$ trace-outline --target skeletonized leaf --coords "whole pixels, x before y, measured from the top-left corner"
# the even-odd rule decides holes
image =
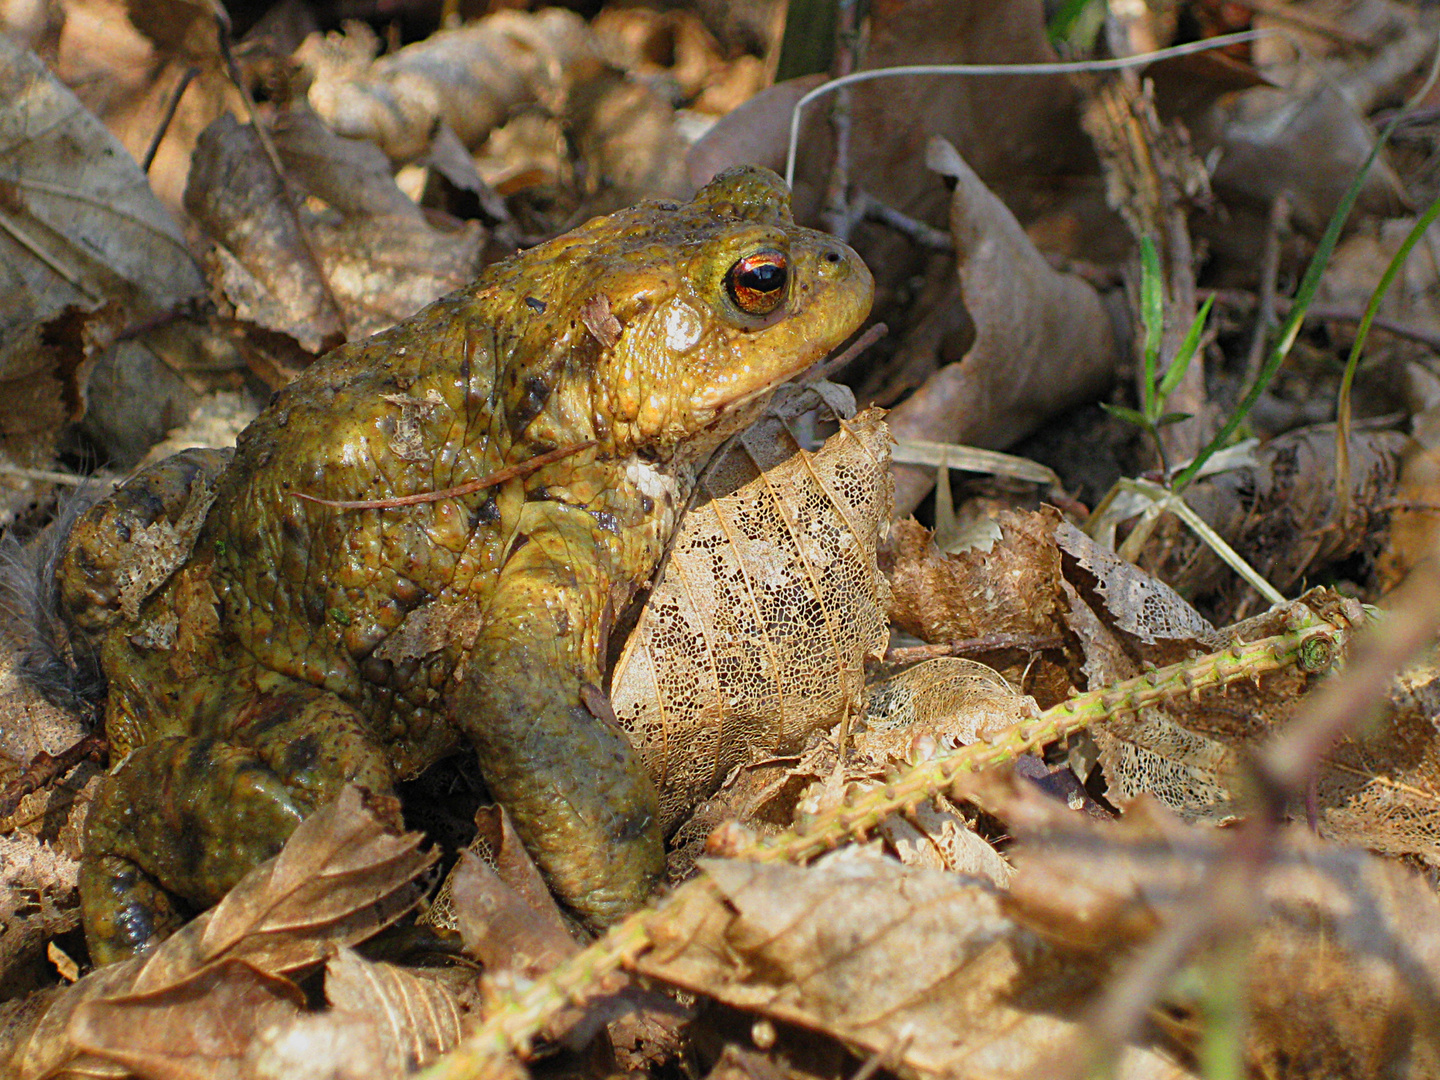
[[[860,700],[866,656],[882,651],[887,640],[885,582],[876,568],[875,551],[889,502],[888,433],[876,409],[849,420],[816,454],[800,451],[733,494],[702,506],[688,514],[662,582],[650,600],[617,665],[612,687],[613,708],[661,792],[661,814],[667,831],[717,789],[734,767],[796,750],[808,735],[834,723]]]
[[[933,755],[937,750],[971,744],[989,734],[1040,714],[1033,699],[1014,690],[998,672],[982,664],[959,657],[940,657],[921,663],[871,688],[863,721],[854,733],[853,742],[858,754],[883,768],[889,761],[914,762]]]

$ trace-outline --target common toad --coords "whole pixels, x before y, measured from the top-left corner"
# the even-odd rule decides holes
[[[131,956],[173,931],[189,908],[215,903],[248,869],[276,852],[302,818],[351,782],[382,794],[468,741],[489,791],[506,809],[556,894],[591,925],[606,925],[644,901],[664,868],[655,789],[607,708],[604,667],[610,628],[654,572],[702,463],[727,435],[750,423],[775,388],[846,339],[869,313],[873,283],[861,260],[838,240],[793,224],[786,186],[770,171],[748,166],[721,174],[686,205],[650,202],[601,219],[487,269],[477,281],[386,332],[333,351],[286,387],[240,437],[234,456],[193,451],[147,470],[78,519],[56,575],[76,650],[96,653],[109,684],[105,723],[114,762],[90,813],[80,885],[86,934],[96,964]],[[357,509],[332,504],[379,500],[392,505]]]

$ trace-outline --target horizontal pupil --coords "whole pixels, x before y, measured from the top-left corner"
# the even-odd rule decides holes
[[[742,287],[763,292],[773,291],[783,286],[785,279],[785,271],[772,263],[744,270],[740,276]]]

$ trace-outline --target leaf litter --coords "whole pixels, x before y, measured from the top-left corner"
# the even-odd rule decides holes
[[[1185,388],[1188,431],[1213,430],[1318,232],[1376,141],[1375,115],[1422,86],[1433,18],[1409,3],[1300,0],[1243,16],[1188,4],[1202,26],[1283,29],[1210,66],[1189,58],[1120,85],[1036,77],[883,80],[852,87],[847,112],[812,103],[805,116],[796,211],[851,238],[876,272],[879,309],[898,331],[844,374],[866,403],[895,404],[895,429],[933,441],[1021,447],[1061,473],[1060,514],[1016,483],[976,478],[922,506],[936,472],[898,466],[892,505],[887,426],[831,387],[786,401],[716,469],[638,626],[618,650],[611,697],[661,782],[672,845],[670,898],[589,945],[565,922],[502,823],[486,822],[446,883],[455,938],[437,956],[380,931],[417,905],[436,853],[391,833],[352,796],[311,819],[280,856],[146,959],[56,983],[77,942],[74,871],[92,761],[19,797],[0,837],[0,1058],[21,1076],[520,1075],[543,1047],[572,1072],[713,1067],[716,1074],[1067,1075],[1098,1045],[1121,1077],[1200,1075],[1232,993],[1248,1017],[1229,1047],[1252,1076],[1434,1074],[1436,796],[1434,664],[1423,660],[1373,690],[1358,722],[1313,761],[1310,788],[1274,802],[1254,762],[1306,713],[1342,642],[1366,619],[1346,594],[1372,599],[1433,560],[1433,266],[1417,253],[1385,302],[1356,401],[1382,422],[1351,437],[1352,491],[1335,503],[1333,429],[1312,421],[1335,382],[1329,367],[1429,187],[1430,133],[1404,126],[1372,172],[1291,361],[1253,417],[1256,434],[1281,436],[1208,472],[1183,497],[1286,596],[1319,579],[1343,586],[1265,613],[1189,530],[1163,514],[1131,562],[1077,528],[1113,478],[1154,466],[1115,423],[1074,410],[1100,397],[1124,405],[1143,339],[1132,233],[1160,231],[1167,286],[1164,364],[1203,294],[1216,296],[1212,325]],[[0,5],[3,145],[0,305],[4,450],[5,524],[43,522],[54,505],[44,474],[95,454],[123,468],[215,402],[239,416],[328,346],[401,320],[505,251],[641,197],[679,197],[736,160],[782,164],[789,105],[816,77],[767,86],[782,38],[707,9],[502,12],[446,29],[318,25],[319,6],[293,3],[269,21],[202,3],[69,3]],[[1053,59],[1037,4],[875,9],[857,65]],[[0,785],[22,778],[38,749],[59,754],[86,729],[17,683],[6,666]],[[1226,869],[1256,882],[1230,933],[1211,933],[1124,1010],[1112,1001],[1211,898]],[[1145,48],[1171,43],[1175,25],[1149,14],[1114,24]],[[1248,855],[1232,837],[1282,814],[1299,823]],[[962,784],[950,762],[1009,763],[1011,779]],[[717,657],[745,655],[742,680],[716,678]]]

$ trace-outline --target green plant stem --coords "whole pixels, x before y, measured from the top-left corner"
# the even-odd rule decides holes
[[[1336,459],[1336,520],[1343,523],[1348,514],[1351,498],[1351,473],[1349,448],[1352,414],[1351,403],[1352,387],[1361,354],[1382,302],[1416,244],[1440,215],[1440,197],[1437,198],[1414,224],[1390,261],[1370,298],[1356,332],[1356,337],[1348,357],[1337,400]]]

